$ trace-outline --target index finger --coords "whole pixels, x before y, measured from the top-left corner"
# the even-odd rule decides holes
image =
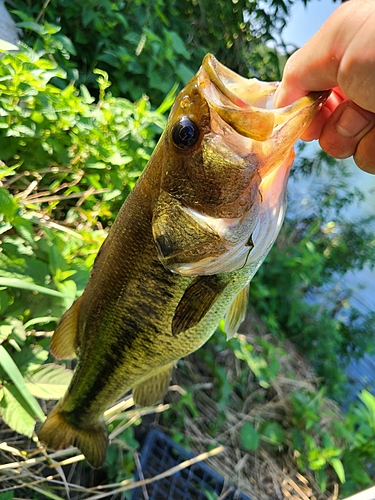
[[[329,18],[315,35],[300,49],[291,56],[285,66],[283,79],[275,95],[275,105],[279,107],[287,105],[311,91],[327,90],[340,85],[340,74],[343,70],[341,66],[345,57],[346,61],[352,57],[357,58],[361,56],[358,52],[357,43],[353,43],[357,37],[363,37],[362,27],[374,12],[374,6],[372,0],[353,0],[341,5]],[[350,54],[355,47],[356,53]],[[362,40],[361,45],[367,41]]]

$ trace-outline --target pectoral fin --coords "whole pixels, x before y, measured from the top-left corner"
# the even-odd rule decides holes
[[[59,359],[72,359],[76,358],[78,318],[81,299],[80,297],[65,313],[62,317],[52,337],[50,350],[53,356]]]
[[[155,404],[163,398],[167,392],[173,369],[175,363],[172,363],[167,365],[161,370],[134,388],[132,394],[134,403],[138,406],[150,406]]]
[[[197,325],[206,314],[217,299],[221,294],[228,283],[217,276],[200,276],[194,280],[186,290],[177,307],[172,322],[172,333],[176,335],[184,331]]]
[[[245,318],[247,309],[249,289],[250,285],[248,284],[235,298],[229,308],[226,314],[224,328],[227,334],[227,339],[232,338]]]

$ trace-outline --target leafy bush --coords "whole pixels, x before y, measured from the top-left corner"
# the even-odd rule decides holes
[[[94,219],[114,220],[113,211],[117,211],[147,162],[155,144],[155,137],[164,127],[165,119],[161,113],[171,104],[171,96],[167,96],[159,110],[151,113],[148,100],[144,98],[134,104],[126,100],[105,95],[105,90],[110,84],[106,73],[99,72],[98,83],[100,90],[99,102],[95,103],[85,86],[81,86],[80,94],[72,84],[61,90],[47,82],[55,76],[64,74],[56,65],[35,52],[26,48],[18,54],[5,56],[0,65],[1,91],[0,104],[2,109],[0,124],[3,133],[0,138],[1,158],[6,166],[1,172],[3,177],[13,174],[5,185],[23,206],[34,207],[57,220],[63,220],[67,218],[86,220],[89,216],[94,224]]]
[[[175,82],[185,85],[197,70],[205,53],[212,52],[225,64],[244,75],[250,70],[254,76],[275,80],[281,77],[277,54],[265,44],[285,25],[290,0],[275,0],[266,6],[259,1],[241,0],[234,2],[220,0],[213,10],[210,0],[157,0],[150,2],[140,0],[114,2],[109,0],[91,0],[83,2],[74,2],[70,0],[52,0],[46,4],[41,0],[35,1],[15,0],[16,9],[14,13],[20,20],[19,26],[25,31],[25,41],[36,50],[46,50],[68,72],[68,81],[77,80],[92,90],[96,88],[95,68],[99,68],[111,74],[114,95],[121,95],[136,100],[146,93],[154,104],[159,104]]]

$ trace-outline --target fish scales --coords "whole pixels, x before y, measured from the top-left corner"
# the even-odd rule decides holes
[[[39,438],[51,448],[60,449],[73,445],[79,448],[94,468],[104,463],[108,438],[102,415],[107,407],[132,388],[135,404],[150,405],[161,399],[167,390],[173,367],[178,360],[196,350],[208,340],[225,314],[228,337],[234,334],[245,315],[249,282],[261,264],[276,238],[284,216],[286,183],[293,158],[293,144],[318,110],[328,93],[310,95],[281,110],[271,109],[272,97],[277,85],[242,78],[218,63],[213,56],[207,54],[198,73],[177,97],[166,128],[143,174],[122,207],[108,236],[97,256],[90,280],[83,294],[63,316],[52,338],[51,351],[58,358],[78,358],[77,366],[66,394],[49,415],[39,432]]]

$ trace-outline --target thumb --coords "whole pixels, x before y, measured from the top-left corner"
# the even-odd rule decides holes
[[[362,108],[349,99],[347,99],[337,106],[327,120],[323,127],[319,141],[322,148],[330,155],[336,158],[347,158],[356,154],[358,147],[362,152],[361,143],[368,134],[373,135],[375,124],[375,114]],[[363,152],[367,157],[368,152]]]

